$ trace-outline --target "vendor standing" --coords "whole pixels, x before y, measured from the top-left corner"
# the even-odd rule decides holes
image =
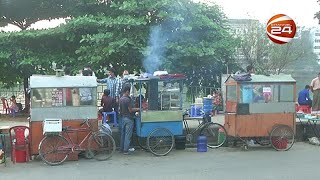
[[[320,109],[320,71],[318,74],[318,77],[315,78],[311,81],[310,88],[313,93],[312,110],[313,111],[319,111]]]
[[[115,74],[116,72],[114,68],[110,68],[108,72],[109,74],[108,78],[97,80],[98,83],[106,83],[107,85],[107,87],[110,91],[110,95],[114,100],[115,102],[114,106],[114,110],[116,111],[117,117],[118,115],[118,109],[119,99],[121,91],[122,81],[119,77],[118,79]],[[121,126],[121,122],[118,121],[119,125],[119,127]],[[117,118],[118,120],[120,119],[118,118]]]

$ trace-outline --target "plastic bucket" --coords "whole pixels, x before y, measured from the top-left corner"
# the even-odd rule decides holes
[[[26,162],[26,151],[16,150],[15,151],[15,158],[17,163],[22,163]]]
[[[210,114],[211,113],[213,109],[213,105],[212,100],[211,98],[203,98],[203,110],[206,114]]]
[[[206,136],[200,135],[199,137],[198,135],[197,142],[197,152],[207,152],[207,138]]]

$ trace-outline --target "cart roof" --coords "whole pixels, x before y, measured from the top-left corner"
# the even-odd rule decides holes
[[[32,75],[30,78],[30,88],[47,88],[66,87],[97,87],[97,80],[95,76],[61,76],[61,77],[45,75]]]
[[[137,82],[146,81],[154,80],[161,81],[173,81],[184,80],[186,79],[185,76],[178,77],[168,76],[153,76],[151,77],[146,77],[148,78],[140,77],[131,77],[130,76],[129,81]]]
[[[268,82],[273,83],[284,83],[282,82],[290,83],[294,83],[296,82],[295,78],[294,80],[290,74],[281,74],[279,75],[251,75],[251,80],[249,81],[238,81],[235,79],[234,79],[232,75],[229,76],[225,82],[229,81],[231,79],[239,83],[264,83]]]

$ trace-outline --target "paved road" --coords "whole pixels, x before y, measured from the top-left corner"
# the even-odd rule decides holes
[[[304,143],[296,143],[288,152],[278,152],[270,148],[253,147],[247,151],[240,148],[227,148],[211,149],[206,153],[197,153],[195,149],[188,149],[184,151],[172,151],[168,156],[162,157],[154,157],[149,153],[142,151],[138,151],[133,155],[124,155],[117,153],[110,160],[102,162],[82,159],[78,161],[67,162],[62,165],[53,167],[46,165],[38,159],[28,163],[14,165],[10,164],[6,167],[0,167],[0,180],[17,180],[21,179],[28,180],[44,180],[70,179],[85,180],[90,179],[94,180],[103,179],[120,179],[147,180],[151,179],[159,180],[164,179],[168,180],[185,179],[228,179],[232,180],[245,179],[260,180],[268,179],[272,180],[319,179],[319,166],[320,158],[319,153],[320,147],[311,145]]]

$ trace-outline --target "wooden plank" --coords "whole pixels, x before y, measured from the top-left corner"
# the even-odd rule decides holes
[[[235,115],[235,128],[236,126],[235,132],[235,136],[244,137],[268,137],[273,127],[278,124],[287,125],[292,128],[295,133],[295,127],[294,114],[292,113],[274,113],[270,114],[262,114],[240,115]],[[232,129],[230,134],[230,135],[233,134]],[[231,122],[233,121],[228,121]]]
[[[236,132],[237,136],[244,137],[248,137],[257,136],[258,130],[257,121],[255,115],[237,115],[236,118]]]
[[[226,104],[226,112],[231,112],[235,113],[236,111],[237,106],[237,102],[229,101],[227,101]]]
[[[273,127],[279,124],[286,125],[287,125],[293,129],[295,132],[294,114],[292,113],[277,113],[273,114],[257,114],[257,118],[258,122],[257,126],[259,127],[259,133],[258,131],[259,136],[269,136]]]
[[[236,120],[235,116],[237,115],[233,114],[226,114],[225,117],[225,122],[224,126],[226,130],[228,135],[231,136],[235,137],[236,135],[236,123],[235,118]]]

